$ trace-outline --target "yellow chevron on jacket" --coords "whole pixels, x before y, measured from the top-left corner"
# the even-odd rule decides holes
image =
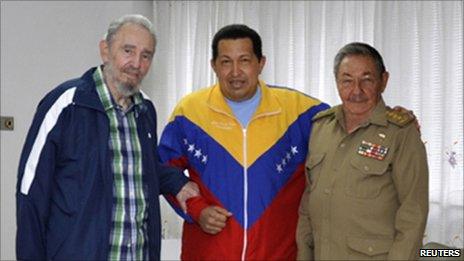
[[[289,126],[297,120],[298,116],[305,112],[312,107],[321,104],[319,100],[312,98],[292,89],[268,87],[263,81],[259,82],[262,93],[260,104],[246,128],[247,158],[246,166],[249,166],[260,156],[275,144],[284,134],[287,130]],[[219,83],[197,91],[190,94],[183,98],[178,104],[170,118],[171,122],[178,116],[183,116],[198,126],[226,149],[239,163],[244,164],[243,160],[244,129],[245,129],[235,117],[220,90]]]

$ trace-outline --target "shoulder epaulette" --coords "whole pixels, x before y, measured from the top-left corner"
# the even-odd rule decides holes
[[[410,115],[408,112],[402,112],[394,110],[390,108],[387,108],[386,115],[387,120],[392,123],[401,127],[403,127],[407,125],[415,119],[415,117]]]
[[[336,110],[336,107],[332,107],[330,108],[325,110],[318,113],[314,116],[312,120],[315,121],[328,116],[334,115]]]

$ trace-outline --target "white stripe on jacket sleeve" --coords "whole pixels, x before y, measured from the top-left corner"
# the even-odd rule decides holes
[[[55,125],[61,113],[68,105],[72,103],[76,87],[72,87],[74,88],[69,89],[62,94],[49,109],[41,125],[33,145],[27,161],[25,167],[24,174],[21,181],[21,193],[27,195],[34,179],[36,174],[36,170],[41,152],[44,146],[49,133]]]

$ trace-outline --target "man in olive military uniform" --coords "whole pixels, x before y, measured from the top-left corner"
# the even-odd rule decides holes
[[[335,57],[334,70],[338,91],[343,104],[320,113],[315,117],[309,146],[308,157],[306,162],[307,186],[301,201],[297,233],[298,259],[305,260],[335,259],[340,260],[355,259],[406,260],[417,259],[422,242],[428,211],[428,170],[424,146],[412,117],[405,113],[390,110],[386,106],[381,95],[385,89],[389,75],[385,68],[382,57],[373,47],[363,43],[350,43],[342,48]]]

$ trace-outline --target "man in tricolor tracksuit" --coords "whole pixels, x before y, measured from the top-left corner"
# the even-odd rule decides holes
[[[292,89],[271,86],[258,79],[266,60],[262,54],[260,36],[253,30],[244,25],[229,25],[217,32],[213,40],[211,65],[217,76],[219,83],[186,96],[177,105],[162,135],[159,148],[161,159],[175,166],[188,169],[190,178],[200,185],[201,196],[189,200],[187,216],[179,212],[185,219],[183,230],[181,258],[187,260],[246,260],[250,259],[269,260],[275,259],[286,260],[296,259],[295,233],[298,217],[298,207],[305,185],[304,168],[312,117],[330,106]]]

